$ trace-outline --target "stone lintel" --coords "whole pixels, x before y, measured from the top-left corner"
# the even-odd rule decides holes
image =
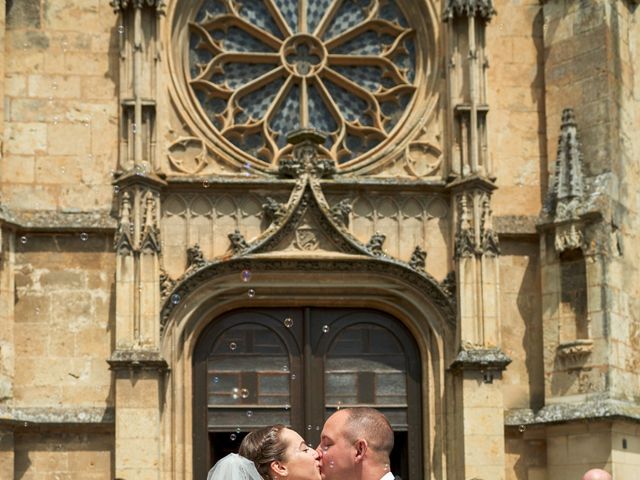
[[[630,402],[606,398],[602,398],[578,403],[561,403],[548,405],[538,411],[530,409],[513,409],[505,411],[505,426],[536,425],[552,424],[580,420],[591,420],[619,418],[636,422],[640,422],[640,405]]]
[[[491,192],[499,187],[490,179],[488,177],[476,174],[472,174],[472,175],[456,178],[447,184],[447,189],[455,193],[472,190],[481,190],[487,192]]]
[[[116,350],[106,362],[110,364],[110,369],[115,371],[128,370],[156,370],[160,372],[169,371],[168,363],[163,359],[158,351],[140,350]]]
[[[488,371],[504,371],[508,365],[512,360],[503,352],[498,348],[490,349],[461,349],[450,367],[453,370]]]
[[[16,427],[25,427],[45,425],[112,425],[115,421],[114,407],[92,408],[72,408],[40,407],[14,408],[0,407],[0,425],[4,425]]]

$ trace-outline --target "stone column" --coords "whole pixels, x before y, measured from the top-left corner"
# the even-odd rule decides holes
[[[485,52],[485,30],[490,19],[495,13],[491,0],[448,0],[443,14],[447,27],[449,129],[450,133],[449,174],[456,231],[455,238],[455,267],[457,286],[458,325],[457,334],[459,353],[451,366],[457,386],[454,410],[456,421],[458,464],[463,466],[464,478],[484,478],[501,479],[505,476],[503,401],[500,383],[501,373],[511,360],[500,350],[499,287],[499,241],[492,224],[491,195],[495,189],[493,171],[489,159],[487,141],[487,115],[489,110],[486,94],[486,71],[488,64]]]
[[[168,368],[159,351],[160,333],[160,260],[161,246],[159,232],[160,192],[167,184],[156,174],[155,137],[159,19],[164,7],[162,0],[112,0],[112,6],[119,15],[118,26],[120,53],[119,93],[121,101],[119,167],[114,183],[119,217],[115,240],[116,260],[116,317],[115,348],[108,362],[115,375],[116,440],[115,459],[115,476],[124,479],[158,479],[161,475],[161,394]]]

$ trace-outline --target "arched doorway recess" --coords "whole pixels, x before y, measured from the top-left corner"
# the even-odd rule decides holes
[[[384,412],[394,427],[396,443],[391,462],[391,470],[408,479],[421,477],[422,435],[420,377],[421,368],[417,347],[412,336],[398,320],[383,312],[367,309],[344,309],[313,307],[237,309],[215,319],[201,335],[194,353],[194,468],[198,479],[221,457],[237,448],[246,431],[276,423],[290,425],[302,434],[310,445],[317,446],[323,421],[337,409],[350,406],[372,406]]]

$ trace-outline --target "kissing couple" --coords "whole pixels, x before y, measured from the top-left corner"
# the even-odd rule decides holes
[[[297,432],[281,424],[272,425],[249,433],[242,441],[238,454],[230,454],[218,461],[209,472],[207,480],[401,480],[390,472],[389,458],[394,442],[394,435],[390,424],[384,415],[376,409],[365,407],[340,409],[327,419],[322,430],[320,443],[317,449],[310,448]]]

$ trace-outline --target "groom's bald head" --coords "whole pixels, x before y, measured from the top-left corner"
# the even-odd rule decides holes
[[[612,480],[612,476],[604,470],[600,469],[592,469],[587,471],[582,478],[582,480]]]

